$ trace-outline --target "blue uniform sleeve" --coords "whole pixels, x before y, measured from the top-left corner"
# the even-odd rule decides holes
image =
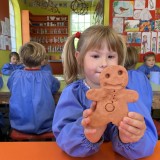
[[[17,66],[16,64],[16,69],[24,69],[26,67],[22,64],[18,64]]]
[[[54,94],[59,90],[60,86],[60,81],[52,75],[51,74],[52,82],[52,89],[51,87],[52,94]]]
[[[149,111],[151,113],[152,104],[153,94],[150,82],[149,81],[145,74],[140,71],[134,70],[129,70],[128,73],[128,80],[129,78],[127,88],[130,89],[136,90],[138,93],[140,98],[144,104],[145,106]]]
[[[51,64],[49,64],[41,66],[41,70],[48,71],[50,71],[53,75],[53,71],[50,65]]]
[[[117,152],[123,156],[129,159],[136,159],[148,156],[152,154],[157,141],[157,133],[149,111],[143,103],[141,99],[134,103],[129,103],[129,111],[141,113],[144,116],[147,128],[144,135],[138,142],[126,144],[121,142],[119,138],[118,128],[114,125],[108,124],[107,128],[104,134],[101,139],[98,143],[92,143],[86,139],[84,134],[84,130],[81,124],[82,116],[84,110],[90,107],[91,101],[86,98],[86,90],[83,90],[81,85],[77,85],[76,87],[70,87],[73,85],[70,85],[64,89],[62,93],[56,108],[53,121],[52,129],[56,138],[57,143],[63,151],[74,157],[86,157],[95,153],[99,151],[101,145],[104,139],[112,142],[113,146],[113,150]]]
[[[10,65],[8,62],[7,64],[3,64],[5,65],[3,66],[1,71],[3,75],[10,75],[14,70],[15,69],[11,66],[13,65]]]
[[[141,66],[136,70],[143,72],[147,77],[149,75],[149,71],[146,66],[147,65],[143,65]]]
[[[3,80],[1,76],[0,77],[0,88],[2,88],[3,84]]]
[[[74,88],[72,89],[67,87],[67,89],[64,89],[59,100],[58,104],[57,104],[54,116],[53,124],[52,125],[52,129],[56,138],[56,141],[60,148],[70,155],[74,157],[85,157],[91,155],[95,153],[99,150],[100,144],[103,142],[95,143],[96,144],[91,143],[85,138],[83,128],[81,124],[83,110],[87,108],[87,106],[91,106],[90,105],[87,100],[85,103],[85,96],[83,92],[80,97],[78,90],[82,90],[78,87],[79,88]],[[82,100],[83,102],[80,101]]]
[[[113,127],[111,128],[110,132],[111,140],[113,144],[113,146],[112,144],[114,150],[128,159],[134,160],[137,159],[144,157],[151,156],[149,155],[153,154],[158,138],[157,136],[157,132],[150,114],[144,105],[141,101],[142,100],[139,100],[135,103],[131,103],[127,106],[129,106],[129,111],[135,112],[139,113],[144,116],[145,121],[146,125],[146,130],[144,136],[137,142],[133,143],[129,143],[125,144],[120,141],[118,134],[118,129]]]

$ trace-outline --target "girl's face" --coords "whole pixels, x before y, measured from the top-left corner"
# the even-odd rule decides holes
[[[18,58],[16,56],[12,56],[10,61],[11,61],[12,64],[17,64],[18,62]]]
[[[100,86],[99,79],[100,74],[105,67],[112,65],[118,65],[118,54],[116,52],[110,51],[106,45],[102,45],[105,46],[99,50],[97,49],[91,50],[87,52],[84,58],[84,73],[86,81],[87,84],[92,88],[98,88]]]
[[[155,57],[148,57],[145,62],[146,65],[150,68],[154,66],[155,64]]]

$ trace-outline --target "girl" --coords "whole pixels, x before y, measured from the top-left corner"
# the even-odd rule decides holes
[[[139,67],[138,70],[143,72],[149,79],[150,77],[150,73],[151,71],[160,72],[160,67],[155,64],[156,62],[156,57],[154,53],[155,52],[148,52],[146,53],[145,53],[143,58],[144,62],[144,64]]]
[[[123,118],[118,127],[110,123],[100,127],[94,128],[90,128],[90,118],[97,104],[86,98],[86,91],[92,88],[100,88],[99,76],[104,68],[111,65],[124,65],[126,53],[126,47],[121,37],[111,28],[108,26],[95,25],[97,26],[92,26],[85,30],[82,34],[78,32],[76,34],[69,37],[65,44],[63,52],[64,62],[64,72],[66,81],[69,85],[64,89],[57,105],[52,128],[58,144],[65,152],[74,157],[85,157],[93,154],[97,152],[104,141],[111,141],[113,145],[113,149],[120,154],[129,159],[136,159],[151,155],[153,153],[157,138],[157,132],[149,112],[146,108],[142,100],[140,98],[137,102],[128,104],[129,111],[128,116]],[[75,49],[74,42],[74,38],[79,38],[77,49]],[[126,87],[132,90],[132,82]],[[144,83],[139,81],[136,83]]]
[[[24,70],[17,70],[10,75],[7,85],[10,90],[11,94],[10,103],[9,102],[10,108],[10,119],[11,127],[17,130],[22,132],[36,134],[40,134],[46,132],[50,132],[52,129],[52,121],[54,113],[55,107],[54,99],[52,94],[56,93],[60,87],[60,82],[55,78],[54,78],[50,72],[43,71],[39,68],[41,68],[41,63],[44,59],[46,54],[45,48],[41,44],[34,42],[29,42],[20,48],[20,56],[25,66],[26,66]]]
[[[19,59],[19,54],[16,52],[11,52],[9,56],[10,62],[11,63],[7,63],[3,65],[2,70],[2,74],[5,75],[11,75],[11,73],[17,69],[24,69],[24,65],[23,64],[19,64],[20,58]]]

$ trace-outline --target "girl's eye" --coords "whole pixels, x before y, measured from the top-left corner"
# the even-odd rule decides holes
[[[99,55],[92,55],[93,58],[99,58]]]
[[[110,59],[114,58],[114,56],[110,55],[107,57]]]

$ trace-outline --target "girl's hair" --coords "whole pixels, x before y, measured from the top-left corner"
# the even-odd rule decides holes
[[[79,76],[84,77],[83,72],[84,67],[83,64],[84,58],[86,53],[90,50],[97,49],[101,49],[105,43],[109,49],[118,53],[118,64],[120,65],[124,65],[125,58],[126,54],[126,46],[124,42],[122,37],[115,32],[112,28],[108,26],[98,25],[94,25],[85,30],[84,32],[80,34],[80,37],[77,46],[77,50],[75,47],[74,43],[75,35],[71,35],[67,40],[64,46],[62,56],[64,71],[64,75],[66,83],[68,84],[78,79]],[[77,63],[75,56],[75,55],[76,50],[80,53],[79,59],[79,62]]]
[[[127,52],[125,61],[125,65],[124,65],[127,70],[134,69],[135,69],[135,67],[138,61],[138,51],[135,47],[131,46],[129,47],[127,47]]]
[[[9,58],[11,61],[11,57],[14,56],[16,57],[19,62],[20,59],[19,54],[16,52],[12,52],[9,54]]]
[[[154,53],[155,52],[146,52],[143,57],[144,62],[146,62],[149,57],[154,57],[156,61],[156,57]]]
[[[29,42],[25,44],[21,47],[19,52],[20,54],[21,59],[24,65],[28,67],[35,67],[40,66],[42,61],[44,60],[46,55],[46,51],[44,46],[36,42]]]

